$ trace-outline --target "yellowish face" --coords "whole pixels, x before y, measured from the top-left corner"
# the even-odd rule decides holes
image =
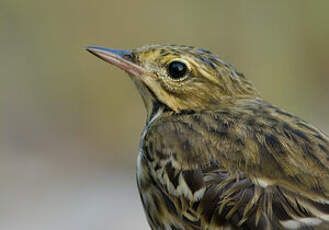
[[[225,63],[220,59],[208,51],[187,46],[167,45],[152,45],[135,49],[131,51],[120,51],[96,47],[88,48],[89,51],[107,61],[127,71],[136,84],[147,108],[149,113],[154,102],[160,102],[175,112],[179,112],[183,110],[192,110],[196,111],[213,109],[223,103],[227,103],[238,98],[253,97],[257,94],[252,84],[246,80],[244,76],[236,71],[233,67]]]

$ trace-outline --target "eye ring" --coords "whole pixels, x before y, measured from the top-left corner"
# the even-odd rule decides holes
[[[175,61],[170,62],[167,67],[168,76],[172,79],[177,81],[181,81],[181,80],[185,79],[189,71],[187,64],[179,60],[173,60]]]

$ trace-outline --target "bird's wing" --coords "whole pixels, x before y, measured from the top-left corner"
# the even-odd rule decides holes
[[[227,221],[232,223],[236,226],[244,226],[248,229],[305,229],[329,229],[326,221],[329,221],[329,174],[328,165],[329,153],[329,142],[327,137],[316,129],[289,115],[287,119],[274,118],[268,114],[260,116],[241,113],[233,114],[226,111],[221,111],[214,113],[191,114],[161,118],[152,125],[145,137],[144,146],[144,153],[151,158],[150,169],[153,179],[180,211],[185,219],[197,225],[208,226],[219,226]]]

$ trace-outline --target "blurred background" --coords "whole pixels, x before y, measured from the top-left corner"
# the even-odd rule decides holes
[[[72,0],[43,1],[1,0],[0,7],[0,229],[9,230],[67,230],[148,229],[135,183],[135,166],[139,136],[145,123],[145,113],[142,101],[129,78],[125,73],[96,58],[83,49],[90,44],[121,49],[128,49],[151,43],[170,43],[191,45],[211,50],[223,59],[232,64],[254,82],[261,94],[268,100],[302,117],[329,133],[329,13],[329,1],[243,1],[208,1],[186,0],[182,1]]]

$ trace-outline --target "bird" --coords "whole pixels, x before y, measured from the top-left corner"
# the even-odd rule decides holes
[[[254,84],[235,68],[208,50],[184,45],[163,45],[153,44],[130,50],[121,50],[92,46],[85,48],[91,53],[126,72],[135,84],[145,105],[147,116],[138,151],[136,176],[138,189],[147,220],[152,230],[280,230],[284,229],[311,230],[322,230],[329,229],[329,139],[327,134],[300,118],[266,101],[255,88]]]

